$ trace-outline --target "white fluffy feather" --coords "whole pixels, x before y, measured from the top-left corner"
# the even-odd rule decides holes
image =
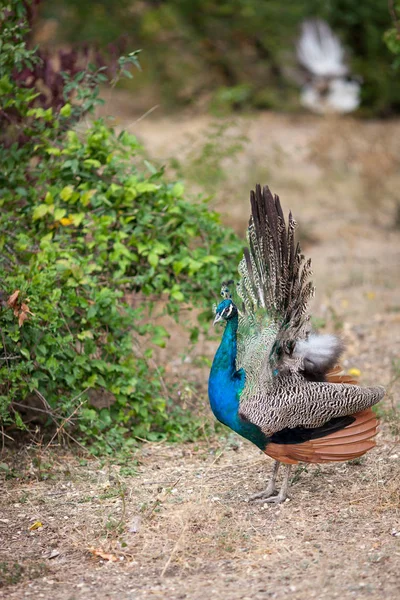
[[[306,340],[298,341],[295,348],[293,355],[296,358],[302,359],[304,366],[307,371],[313,371],[326,372],[329,368],[333,367],[343,350],[343,344],[336,336],[329,334],[320,335],[314,334],[310,334]]]
[[[317,19],[306,21],[302,24],[302,31],[300,39],[297,45],[297,54],[299,62],[314,75],[322,77],[335,77],[347,75],[348,69],[344,61],[344,50],[339,40],[333,33],[329,26],[326,22]]]
[[[338,78],[327,82],[327,90],[325,94],[321,94],[317,86],[312,84],[305,85],[301,92],[301,102],[303,106],[319,114],[336,113],[346,114],[356,110],[360,104],[360,97],[361,87],[359,83],[355,81],[348,81]]]
[[[323,21],[317,19],[305,21],[302,25],[302,30],[300,38],[297,44],[297,56],[300,63],[309,73],[309,80],[303,87],[301,93],[301,104],[312,111],[320,114],[337,113],[345,114],[356,110],[360,104],[360,98],[361,86],[359,82],[348,77],[349,70],[345,60],[345,52],[338,37],[334,35],[328,24]]]

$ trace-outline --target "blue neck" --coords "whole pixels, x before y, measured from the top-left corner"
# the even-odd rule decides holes
[[[264,450],[268,439],[258,427],[248,422],[241,420],[238,413],[240,396],[245,384],[245,374],[243,370],[237,371],[236,367],[238,316],[236,315],[227,322],[221,343],[214,358],[211,370],[208,387],[210,403],[213,412],[218,420],[229,427]]]

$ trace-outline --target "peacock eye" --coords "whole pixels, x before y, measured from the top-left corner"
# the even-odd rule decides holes
[[[228,319],[231,315],[233,310],[233,306],[234,305],[230,304],[225,308],[224,309],[222,313],[222,316],[226,319]]]

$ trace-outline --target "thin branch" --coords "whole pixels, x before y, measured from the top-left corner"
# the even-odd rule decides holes
[[[136,339],[133,339],[134,343],[140,355],[146,362],[151,363],[157,374],[162,388],[166,397],[166,398],[170,399],[171,397],[166,384],[158,367],[154,359],[152,358],[147,359],[145,356],[139,343]]]
[[[49,414],[53,419],[54,421],[54,415],[58,415],[57,416],[57,418],[61,418],[56,412],[50,405],[46,399],[41,393],[40,391],[35,388],[33,391],[38,397],[42,402],[45,408],[47,408],[47,414]]]
[[[154,105],[153,107],[148,110],[142,115],[137,119],[135,121],[131,122],[126,125],[126,128],[131,127],[131,126],[140,122],[148,116],[158,108],[159,108],[160,105]]]
[[[69,416],[64,419],[63,419],[62,423],[58,426],[56,431],[47,445],[47,449],[50,446],[56,436],[58,436],[62,431],[65,432],[65,425],[68,424],[76,412],[81,408],[85,401],[82,401],[74,410]],[[83,391],[75,398],[73,400],[77,399],[80,395],[84,394],[89,388],[87,388]]]
[[[13,401],[10,407],[24,408],[28,408],[33,411],[45,414],[51,418],[57,429],[56,432],[47,445],[47,449],[49,447],[54,439],[59,433],[61,431],[78,446],[87,453],[89,453],[88,449],[84,446],[73,436],[65,429],[65,426],[76,412],[82,405],[82,402],[73,412],[73,413],[64,419],[54,411],[41,393],[35,389],[34,391],[41,400],[45,407],[44,409],[23,404]],[[90,388],[86,388],[71,400],[73,401],[77,399]],[[59,420],[63,421],[60,423],[57,421]]]
[[[5,433],[4,428],[5,427],[1,426],[2,444],[2,451],[4,451],[5,443],[5,438],[6,438],[14,442],[15,441],[12,437]]]
[[[6,363],[8,371],[10,371],[10,367],[8,363],[7,349],[6,346],[5,338],[2,328],[1,331],[1,335],[3,347],[5,355],[4,360],[6,360]]]
[[[164,577],[165,573],[169,566],[176,552],[188,526],[188,521],[186,521],[183,526],[179,537],[176,542],[174,547],[160,575],[161,578]]]
[[[43,409],[36,407],[31,406],[13,401],[11,404],[11,407],[15,407],[27,409],[37,412],[40,412],[46,414],[55,418],[52,412],[48,410]],[[62,417],[57,417],[60,418]]]

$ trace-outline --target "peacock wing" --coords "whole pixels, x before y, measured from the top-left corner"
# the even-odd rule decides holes
[[[292,373],[277,378],[273,389],[248,399],[240,405],[240,415],[243,420],[248,421],[256,425],[269,437],[276,443],[298,443],[312,439],[316,431],[329,425],[331,420],[349,416],[372,407],[382,399],[386,391],[382,386],[370,387],[363,387],[346,383],[314,382],[306,381],[300,376]]]

